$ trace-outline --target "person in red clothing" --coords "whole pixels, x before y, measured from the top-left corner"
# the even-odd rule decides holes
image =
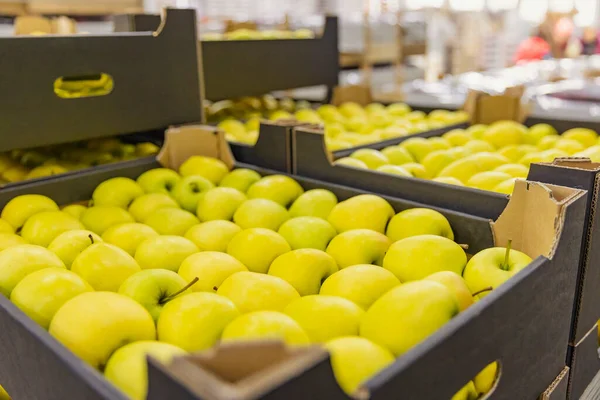
[[[514,59],[516,64],[521,64],[527,62],[541,60],[550,56],[551,54],[551,47],[547,40],[544,38],[544,34],[538,29],[532,36],[520,43],[517,49]]]
[[[582,54],[589,55],[600,54],[600,36],[597,30],[593,27],[586,27],[583,32],[583,36],[581,40],[582,50]]]

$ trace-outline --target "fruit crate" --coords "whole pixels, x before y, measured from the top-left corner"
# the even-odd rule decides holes
[[[449,398],[488,364],[497,360],[501,363],[500,378],[489,398],[513,398],[517,392],[520,398],[535,399],[548,388],[548,394],[558,386],[555,378],[564,376],[564,369],[585,214],[585,191],[557,186],[547,186],[534,182],[518,184],[516,193],[498,218],[489,219],[436,207],[451,222],[457,242],[469,244],[469,253],[513,240],[515,249],[526,251],[535,257],[531,264],[500,287],[459,315],[368,382],[366,386],[373,399],[391,399],[401,391],[406,398]],[[100,374],[68,351],[4,297],[0,297],[0,326],[4,327],[0,347],[0,381],[16,399],[44,398],[50,400],[70,398],[103,399],[119,399],[123,398]],[[126,165],[113,165],[7,189],[0,193],[0,205],[21,194],[36,193],[48,195],[61,205],[88,200],[98,183],[113,177],[136,177],[146,170],[160,166],[156,160],[141,159]],[[300,398],[309,391],[313,398],[347,398],[334,383],[329,362],[326,356],[276,387],[265,388],[264,398]],[[227,158],[229,150],[224,138],[209,127],[186,126],[168,133],[165,154],[170,155],[170,167],[194,153]],[[189,390],[183,389],[167,375],[151,369],[150,399],[156,390],[191,399]],[[304,189],[323,188],[330,190],[342,200],[366,191],[298,176],[293,176]],[[428,203],[397,197],[382,196],[398,211],[419,206],[432,207]],[[177,139],[178,134],[187,143],[213,143],[198,151],[198,146],[180,146],[177,154],[169,150],[169,137]],[[235,167],[251,168],[264,175],[277,172],[235,162]],[[298,390],[298,382],[312,372],[311,378]]]
[[[201,46],[204,81],[204,92],[207,99],[214,101],[249,96],[256,96],[278,90],[284,90],[302,87],[324,85],[328,87],[330,93],[339,82],[338,17],[326,16],[322,36],[312,39],[237,40],[209,41],[201,41]],[[158,16],[152,15],[137,14],[135,15],[123,15],[115,17],[115,30],[120,31],[154,31],[160,22]]]
[[[584,189],[588,191],[584,240],[580,246],[583,257],[579,270],[576,298],[573,306],[572,329],[569,341],[569,350],[567,362],[571,370],[569,377],[569,393],[574,398],[578,398],[600,369],[600,362],[597,351],[598,343],[596,325],[600,316],[600,295],[598,289],[600,285],[600,251],[598,217],[598,193],[600,189],[600,163],[592,163],[587,159],[557,159],[552,163],[532,163],[527,179],[529,180]],[[507,205],[508,195],[461,186],[450,185],[423,179],[391,175],[369,170],[354,168],[332,164],[330,156],[324,152],[323,138],[319,130],[300,128],[294,130],[294,173],[299,175],[334,183],[354,186],[371,192],[415,200],[422,199],[429,204],[494,220]]]

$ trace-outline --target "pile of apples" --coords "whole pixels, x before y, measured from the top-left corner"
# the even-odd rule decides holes
[[[432,180],[438,182],[507,194],[512,194],[516,178],[527,178],[531,163],[544,162],[552,162],[555,158],[566,157],[587,157],[596,162],[600,161],[600,142],[596,131],[583,128],[575,128],[567,131],[561,135],[550,125],[540,124],[528,128],[516,122],[508,121],[500,121],[489,126],[481,125],[474,125],[465,130],[457,129],[447,132],[440,137],[424,138],[411,138],[397,145],[387,147],[380,151],[372,149],[361,149],[354,152],[349,156],[336,160],[335,164],[374,170],[388,174]]]
[[[340,385],[348,394],[477,301],[528,265],[532,258],[518,251],[499,247],[482,250],[469,260],[463,246],[456,243],[450,222],[435,209],[415,208],[396,212],[384,198],[366,193],[341,201],[330,191],[323,189],[304,190],[298,182],[286,175],[261,176],[251,169],[229,170],[221,160],[195,155],[182,164],[178,172],[164,167],[147,171],[136,180],[120,177],[105,180],[94,190],[90,204],[70,204],[61,209],[51,198],[33,194],[14,197],[0,213],[0,292],[72,352],[99,371],[132,399],[144,399],[147,389],[146,354],[166,363],[173,357],[210,348],[222,342],[277,338],[292,346],[323,345],[331,352],[333,371]],[[455,395],[454,400],[474,398],[489,391],[496,377],[497,364],[491,364]]]
[[[252,118],[269,118],[275,111],[284,111],[288,113],[292,113],[304,109],[311,109],[311,103],[303,100],[295,100],[289,97],[278,99],[271,95],[267,94],[259,97],[244,97],[232,100],[223,100],[215,102],[204,100],[204,110],[208,123],[218,123],[228,119],[233,119],[248,120]]]
[[[125,143],[115,138],[103,138],[86,141],[22,150],[14,150],[4,153],[0,153],[0,185],[32,179],[61,174],[70,171],[78,170],[94,166],[143,157],[158,154],[159,146],[149,142],[133,144]]]
[[[285,30],[258,30],[241,28],[243,29],[237,29],[230,32],[223,33],[217,32],[208,32],[201,35],[201,40],[206,41],[242,40],[264,40],[287,39],[312,39],[316,36],[313,31],[309,29]]]
[[[468,115],[462,111],[435,110],[428,115],[421,111],[412,111],[410,107],[403,103],[395,103],[386,107],[378,103],[373,103],[363,107],[356,103],[346,102],[337,107],[329,104],[320,106],[316,110],[311,108],[302,108],[293,112],[282,110],[273,111],[266,117],[272,121],[293,119],[301,122],[324,125],[327,150],[334,151],[406,136],[468,121]],[[219,123],[218,127],[226,132],[227,141],[253,144],[257,141],[260,122],[262,115],[253,115],[244,123],[234,119],[227,119]]]

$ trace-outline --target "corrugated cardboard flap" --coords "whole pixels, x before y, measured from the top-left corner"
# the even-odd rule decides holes
[[[565,158],[557,158],[551,163],[539,163],[546,165],[553,165],[567,168],[571,168],[582,169],[592,171],[600,170],[600,163],[592,162],[589,158],[585,157],[567,157]]]
[[[564,222],[564,208],[574,200],[584,195],[585,191],[559,186],[549,185],[517,179],[514,191],[506,208],[497,220],[491,224],[496,245],[503,247],[507,245],[508,241],[512,239],[512,248],[525,253],[534,259],[539,256],[544,256],[550,259],[554,256],[555,247],[559,240]]]
[[[363,85],[349,85],[345,86],[339,86],[334,88],[331,104],[338,106],[346,102],[354,102],[364,106],[373,102],[373,96],[370,87]]]
[[[544,391],[540,397],[540,400],[553,400],[564,399],[564,395],[566,395],[567,386],[568,382],[569,371],[569,367],[565,367],[548,388]]]
[[[462,109],[470,114],[470,120],[472,124],[488,124],[502,120],[512,120],[520,122],[524,122],[531,110],[531,104],[522,102],[522,98],[524,91],[524,87],[520,86],[507,88],[502,94],[495,94],[474,90],[469,91],[465,102]]]
[[[258,341],[254,342],[222,344],[208,351],[188,356],[177,358],[168,366],[169,373],[182,383],[196,395],[203,399],[209,400],[242,400],[259,398],[291,378],[300,374],[307,369],[325,360],[329,355],[321,346],[315,346],[291,348],[279,341]]]

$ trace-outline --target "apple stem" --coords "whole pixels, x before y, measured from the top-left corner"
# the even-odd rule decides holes
[[[91,242],[91,244],[94,244],[94,240],[92,235],[91,234],[89,235],[88,236]]]
[[[493,287],[486,287],[472,294],[472,297],[474,297],[480,294],[485,292],[492,291],[493,289]]]
[[[512,245],[512,239],[509,239],[508,242],[506,249],[504,261],[503,265],[503,269],[508,270],[509,268],[509,257]]]
[[[160,305],[163,305],[172,300],[187,290],[200,280],[197,276],[194,279],[181,289],[178,291],[166,297],[160,301],[159,302]]]
[[[463,250],[467,250],[469,249],[469,245],[467,244],[459,244],[459,245]]]

